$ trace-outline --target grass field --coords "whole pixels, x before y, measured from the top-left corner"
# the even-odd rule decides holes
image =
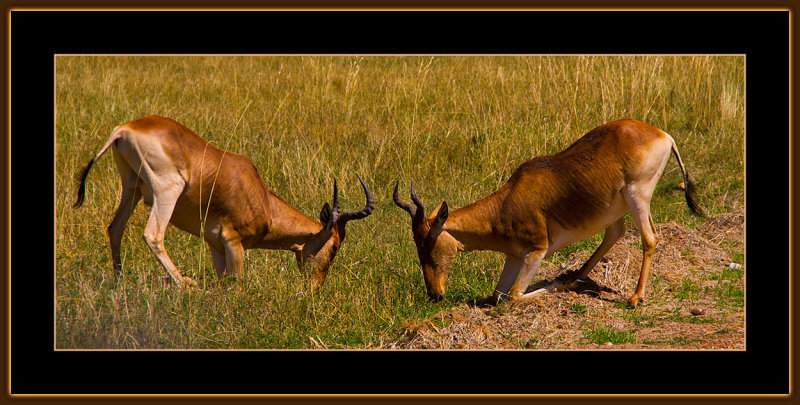
[[[744,58],[740,56],[266,56],[212,57],[58,56],[56,60],[56,298],[55,341],[56,348],[262,348],[289,349],[386,348],[404,340],[410,327],[493,291],[503,265],[502,255],[490,252],[458,254],[447,287],[447,300],[437,303],[428,302],[406,212],[394,206],[390,195],[398,179],[406,201],[410,179],[427,208],[445,199],[453,210],[490,193],[503,184],[518,165],[532,157],[561,150],[594,127],[614,119],[629,117],[653,124],[674,136],[689,174],[698,185],[699,202],[711,217],[737,211],[744,206]],[[354,175],[362,176],[375,197],[375,211],[369,218],[349,223],[347,235],[319,294],[309,294],[309,284],[296,267],[293,252],[249,250],[244,257],[247,280],[242,291],[228,289],[226,283],[218,283],[205,243],[171,227],[167,231],[167,250],[181,272],[201,282],[199,289],[181,290],[164,284],[165,272],[141,238],[149,209],[141,203],[130,220],[122,243],[123,276],[115,281],[106,230],[119,201],[120,183],[112,157],[107,152],[89,174],[85,206],[73,210],[77,187],[76,175],[103,144],[116,125],[151,113],[174,118],[219,147],[249,156],[267,185],[286,201],[314,219],[331,196],[334,178],[339,184],[343,210],[361,209],[364,196]],[[653,198],[651,209],[655,223],[673,222],[692,230],[704,222],[692,216],[675,187],[681,180],[675,159],[670,160]],[[592,252],[602,235],[566,248],[546,261],[550,266],[566,262],[572,253]],[[582,328],[586,336],[614,332],[607,326],[593,325]],[[731,256],[743,260],[741,243],[726,244]],[[694,291],[689,285],[669,291],[678,294]],[[652,295],[658,279],[646,291]],[[623,333],[624,341],[637,338]]]

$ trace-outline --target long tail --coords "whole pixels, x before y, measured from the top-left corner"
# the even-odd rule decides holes
[[[74,208],[78,208],[83,204],[85,197],[85,184],[90,170],[94,164],[107,150],[115,141],[121,137],[121,131],[118,131],[119,126],[112,131],[112,132],[108,140],[99,153],[92,158],[82,172],[79,178],[80,184],[78,191],[77,199],[73,206]]]
[[[706,217],[704,212],[694,200],[697,198],[695,185],[691,182],[679,155],[676,144],[673,139],[672,146],[672,151],[676,158],[683,176],[685,185],[685,196],[688,207],[694,215],[701,217]]]

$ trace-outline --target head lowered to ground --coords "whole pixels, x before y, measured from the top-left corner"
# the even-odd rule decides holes
[[[398,195],[399,181],[395,188],[393,197],[395,204],[410,214],[412,230],[429,298],[437,301],[445,296],[445,286],[454,256],[460,251],[491,250],[506,254],[505,264],[493,296],[493,300],[522,297],[538,270],[542,260],[565,246],[605,231],[604,239],[591,257],[575,274],[574,283],[584,278],[625,231],[624,214],[630,211],[636,226],[642,235],[643,261],[637,289],[627,302],[633,307],[643,299],[645,285],[657,239],[650,211],[651,196],[672,152],[675,156],[686,186],[685,196],[689,209],[697,215],[704,215],[695,201],[695,187],[690,181],[672,137],[655,127],[632,119],[624,119],[611,122],[593,129],[562,151],[553,155],[534,158],[520,165],[503,186],[491,194],[467,206],[451,211],[445,200],[428,215],[411,182],[410,195],[413,205],[401,200]],[[573,282],[551,286],[547,289],[574,286]]]
[[[90,169],[110,147],[122,182],[120,204],[108,228],[113,264],[117,273],[122,271],[120,248],[123,232],[132,212],[140,200],[152,208],[143,236],[148,246],[174,282],[180,285],[196,283],[181,273],[165,251],[164,238],[168,223],[207,242],[218,277],[228,273],[240,279],[244,277],[243,254],[245,249],[257,248],[290,250],[295,252],[298,266],[309,271],[314,290],[323,285],[329,266],[345,236],[347,222],[368,217],[374,208],[373,199],[365,183],[357,176],[366,197],[366,204],[362,210],[340,212],[338,186],[335,180],[333,186],[333,207],[324,202],[317,219],[310,218],[281,199],[265,184],[249,159],[243,155],[218,149],[175,120],[157,116],[149,116],[131,121],[115,128],[104,146],[90,161],[82,173],[75,208],[84,202],[86,180]]]

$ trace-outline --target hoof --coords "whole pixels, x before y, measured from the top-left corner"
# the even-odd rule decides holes
[[[494,306],[498,305],[504,301],[512,301],[515,297],[512,295],[504,293],[497,291],[495,291],[491,297],[486,298],[485,305]]]
[[[588,282],[590,280],[587,278],[575,278],[565,282],[562,288],[566,290],[573,290],[577,289],[582,285]]]
[[[643,303],[643,299],[642,299],[638,297],[632,297],[627,301],[626,308],[631,309],[635,309],[639,303]]]
[[[188,277],[182,277],[180,284],[179,283],[180,287],[191,287],[189,288],[196,287],[198,285],[196,281]]]
[[[473,307],[484,308],[495,307],[498,303],[498,298],[493,296],[482,298],[476,298],[469,301],[469,302]]]

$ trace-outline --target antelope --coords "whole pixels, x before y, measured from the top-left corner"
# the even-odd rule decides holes
[[[312,219],[291,206],[275,194],[262,180],[252,162],[243,155],[218,149],[181,124],[169,118],[148,116],[117,126],[99,153],[92,158],[81,174],[77,200],[73,207],[80,207],[84,201],[86,177],[96,161],[111,147],[122,182],[122,189],[119,206],[107,230],[116,275],[121,273],[120,246],[125,226],[140,199],[152,208],[144,232],[144,240],[171,278],[178,286],[198,284],[193,280],[181,274],[165,251],[164,236],[169,223],[182,230],[203,239],[209,248],[217,276],[232,275],[241,281],[244,277],[243,254],[245,249],[257,248],[290,250],[294,252],[299,269],[309,265],[313,292],[321,287],[325,280],[329,266],[345,236],[345,226],[348,222],[369,216],[374,208],[373,198],[363,180],[357,175],[366,197],[366,206],[359,211],[340,212],[338,186],[334,179],[332,208],[325,202],[319,214],[319,221]]]
[[[393,199],[396,205],[409,213],[412,220],[412,230],[429,299],[437,302],[445,296],[445,283],[454,257],[459,251],[487,250],[503,252],[506,256],[504,267],[490,301],[496,303],[502,299],[528,298],[546,291],[573,288],[580,284],[625,231],[624,214],[630,210],[635,225],[641,235],[643,256],[637,289],[627,301],[629,307],[634,307],[642,301],[657,237],[649,206],[654,189],[672,152],[675,156],[683,176],[686,202],[691,212],[700,217],[705,216],[695,201],[695,185],[690,182],[673,137],[655,127],[630,118],[611,122],[593,129],[562,151],[552,155],[533,158],[519,166],[503,186],[491,194],[473,203],[450,212],[445,200],[427,217],[411,181],[410,195],[414,205],[401,201],[398,197],[399,180],[394,190]],[[601,244],[570,280],[563,282],[556,281],[541,289],[526,293],[527,287],[539,270],[542,260],[565,246],[597,234],[605,229]]]

